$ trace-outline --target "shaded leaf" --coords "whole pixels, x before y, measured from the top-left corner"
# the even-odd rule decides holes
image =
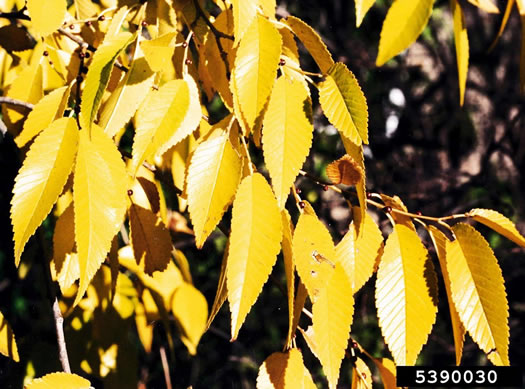
[[[280,208],[284,208],[290,189],[298,174],[299,170],[305,161],[312,144],[313,132],[313,126],[311,116],[311,103],[308,92],[300,82],[280,77],[275,83],[263,122],[262,139],[264,158],[272,181],[272,185]]]
[[[271,93],[277,71],[281,50],[282,41],[279,33],[272,23],[262,16],[257,16],[250,25],[238,46],[235,62],[235,70],[232,76],[232,91],[237,96],[240,109],[249,129],[253,128],[257,118],[265,106]]]
[[[361,358],[357,357],[357,358],[352,369],[352,389],[372,389],[372,375],[369,368],[366,364]]]
[[[458,223],[452,228],[457,239],[453,242],[446,240],[446,258],[447,268],[450,279],[452,298],[462,323],[473,339],[487,355],[488,359],[496,365],[509,365],[508,352],[509,338],[508,315],[509,317],[507,299],[502,272],[490,247],[483,237],[472,227],[463,223]]]
[[[289,323],[287,339],[287,344],[289,344],[294,334],[295,330],[293,325],[294,311],[295,281],[295,267],[293,257],[293,225],[289,214],[287,210],[283,209],[281,213],[282,230],[283,234],[282,241],[282,249],[284,264],[287,286],[287,293],[288,309]]]
[[[319,219],[314,215],[304,213],[300,215],[293,237],[293,252],[295,264],[298,273],[307,290],[311,300],[315,302],[322,290],[330,278],[334,269],[336,260],[335,249],[330,233]]]
[[[201,110],[198,90],[194,80],[191,76],[187,76],[183,79],[173,80],[163,85],[156,91],[151,92],[139,109],[136,115],[136,132],[133,147],[133,157],[132,170],[134,171],[145,161],[157,155],[161,155],[193,132],[199,124],[201,119]]]
[[[40,0],[27,0],[26,6],[31,20],[31,24],[38,34],[42,36],[46,36],[57,30],[62,24],[66,15],[67,4],[66,0],[46,0],[45,2]]]
[[[288,345],[294,339],[296,331],[298,327],[300,318],[308,296],[308,292],[304,284],[299,280],[298,282],[297,291],[293,305],[293,320],[291,324],[291,329],[289,329],[289,338],[286,340]]]
[[[11,327],[1,312],[0,313],[0,353],[12,359],[16,362],[20,361],[16,342],[14,334]]]
[[[206,330],[210,329],[211,324],[228,296],[226,285],[227,260],[229,253],[229,242],[228,240],[222,259],[220,272],[218,284],[215,297],[208,319],[206,326]]]
[[[58,88],[42,98],[34,107],[25,121],[22,132],[14,139],[18,147],[22,147],[47,127],[56,119],[61,118],[67,105],[67,99],[69,96],[69,90],[67,86]]]
[[[287,352],[283,353],[277,352],[272,354],[264,361],[259,370],[257,381],[257,389],[312,389],[316,388],[314,383],[310,374],[304,365],[303,358],[300,350],[296,348],[292,348]]]
[[[408,212],[407,208],[402,201],[397,195],[392,197],[381,193],[381,198],[384,204],[394,209],[400,210],[404,212]],[[396,224],[401,224],[415,231],[416,231],[414,224],[410,216],[407,216],[396,212],[392,212],[391,215]]]
[[[321,290],[318,298],[313,304],[312,312],[313,314],[312,325],[314,333],[315,343],[317,347],[317,354],[328,380],[330,388],[336,388],[339,377],[339,373],[341,362],[344,357],[348,342],[351,324],[353,318],[354,304],[352,287],[343,268],[340,264],[336,264],[335,268],[327,282],[326,287]]]
[[[123,222],[127,204],[126,194],[128,187],[128,179],[124,163],[116,146],[98,125],[93,125],[90,138],[88,130],[81,130],[79,146],[76,162],[73,188],[74,194],[75,232],[80,268],[80,282],[79,289],[75,302],[75,306],[83,296],[89,283],[104,260],[110,249],[112,240]]]
[[[435,320],[437,309],[436,297],[432,292],[435,288],[435,276],[429,277],[427,268],[427,251],[414,231],[404,225],[396,224],[393,231],[387,240],[377,274],[377,278],[375,294],[379,323],[383,335],[397,365],[413,365],[421,349],[426,342]]]
[[[458,0],[451,0],[451,6],[453,11],[454,29],[454,34],[456,53],[458,73],[460,97],[460,105],[463,106],[467,77],[469,58],[469,44],[465,20],[465,18],[459,3]]]
[[[234,197],[241,178],[242,160],[230,143],[227,132],[219,128],[208,139],[200,144],[192,155],[187,177],[187,193],[189,210],[195,233],[197,247],[202,247],[203,243],[219,222],[231,203]]]
[[[170,234],[163,222],[155,213],[136,204],[132,204],[129,208],[130,240],[137,263],[143,262],[145,273],[151,275],[155,271],[164,271],[171,259],[172,244]]]
[[[391,359],[385,358],[371,358],[374,363],[377,367],[380,373],[383,385],[385,389],[394,389],[398,388],[396,384],[396,367],[394,363]]]
[[[389,60],[404,50],[412,44],[423,31],[430,17],[434,0],[396,0],[389,9],[382,27],[377,59],[376,60],[376,65],[381,66]]]
[[[136,38],[130,33],[126,32],[122,32],[109,39],[104,41],[97,49],[94,55],[88,71],[85,80],[80,109],[80,124],[82,129],[90,130],[95,119],[105,90],[110,78],[113,69],[113,65],[119,54]]]
[[[465,338],[465,328],[459,316],[452,296],[450,275],[449,275],[447,267],[446,248],[447,237],[439,230],[433,226],[429,226],[428,231],[434,244],[440,265],[446,290],[452,326],[454,341],[456,361],[456,365],[460,364],[463,351],[463,346]]]
[[[473,209],[466,214],[475,220],[489,227],[495,231],[511,240],[520,246],[525,247],[525,238],[516,228],[514,223],[509,219],[500,213],[496,211],[488,209]]]
[[[361,228],[363,233],[357,234],[355,222],[351,223],[348,231],[336,247],[336,261],[342,265],[351,283],[352,289],[355,293],[364,285],[374,272],[375,264],[383,244],[383,237],[381,232],[371,216],[367,213]]]
[[[74,229],[74,213],[73,204],[70,204],[57,220],[53,236],[53,263],[61,290],[65,292],[80,276],[80,271],[78,259],[78,254],[76,253]]]
[[[14,235],[15,264],[18,266],[23,249],[28,240],[49,213],[61,193],[73,166],[78,142],[78,130],[75,120],[71,118],[63,118],[54,122],[39,135],[31,146],[15,181],[11,203],[11,217]]]
[[[350,155],[358,164],[361,168],[363,172],[363,179],[357,183],[355,187],[358,199],[360,211],[360,216],[359,220],[354,218],[358,227],[365,220],[365,216],[367,208],[367,204],[366,181],[366,175],[365,170],[363,149],[362,145],[357,145],[351,141],[341,134],[341,137],[346,153]],[[360,231],[360,228],[357,229]]]
[[[182,330],[181,339],[191,355],[195,355],[198,343],[205,330],[208,317],[208,307],[206,299],[199,290],[189,283],[183,282],[176,290],[173,296],[172,305],[172,311],[176,319]]]
[[[327,73],[334,64],[332,57],[326,46],[316,31],[306,23],[297,17],[289,16],[285,19],[285,23],[289,26],[300,41],[301,41],[317,64],[323,74]]]
[[[54,389],[58,388],[79,389],[90,389],[91,385],[89,381],[75,374],[60,372],[55,372],[33,380],[28,384],[23,387],[26,389]]]
[[[319,101],[325,115],[332,124],[346,137],[358,146],[362,143],[368,144],[368,109],[365,97],[353,73],[342,63],[338,62],[328,70],[325,81],[321,82],[319,86]]]
[[[276,257],[279,251],[282,237],[281,215],[277,203],[269,185],[264,177],[259,172],[244,178],[239,187],[233,205],[231,230],[227,272],[227,282],[228,298],[232,315],[232,340],[236,339],[240,328],[253,304],[254,304],[276,261]]]
[[[26,29],[20,27],[13,24],[10,24],[0,27],[0,44],[7,52],[29,50],[33,48],[34,44],[34,40],[33,39]]]
[[[362,168],[350,155],[346,154],[344,156],[326,166],[326,173],[329,179],[336,185],[341,184],[353,186],[360,182],[364,177],[364,173]]]
[[[493,41],[488,50],[489,52],[493,50],[500,38],[507,24],[510,14],[515,2],[515,0],[507,0],[507,2],[504,15],[501,22],[500,27],[496,36]],[[517,2],[518,6],[520,5],[519,1]]]

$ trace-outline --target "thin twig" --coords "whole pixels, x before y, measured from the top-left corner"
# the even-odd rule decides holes
[[[172,385],[169,371],[169,367],[165,349],[163,345],[160,348],[160,353],[163,370],[167,389],[172,389]]]
[[[28,15],[24,14],[25,9],[26,11],[26,6],[20,10],[13,12],[0,12],[0,18],[3,18],[11,20],[17,20],[15,19],[22,20],[30,20],[30,18]]]
[[[63,325],[64,320],[60,308],[56,295],[53,304],[53,312],[54,316],[58,347],[59,349],[59,357],[63,370],[67,373],[71,373],[67,350],[65,340]]]
[[[22,107],[31,110],[34,108],[34,105],[30,103],[8,97],[0,97],[0,104],[5,104]]]

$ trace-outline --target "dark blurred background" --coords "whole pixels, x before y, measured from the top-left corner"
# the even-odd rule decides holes
[[[379,69],[375,65],[381,26],[391,1],[378,0],[368,13],[359,29],[355,27],[355,3],[347,0],[291,0],[278,2],[278,15],[283,16],[289,13],[303,19],[320,33],[336,60],[345,63],[356,76],[368,101],[370,144],[366,151],[368,190],[400,196],[410,211],[435,216],[464,212],[472,208],[492,208],[515,221],[520,231],[525,233],[525,177],[521,174],[525,166],[524,96],[519,93],[520,20],[517,10],[513,10],[506,29],[493,51],[487,52],[501,23],[505,2],[499,2],[501,15],[487,14],[466,1],[460,1],[466,17],[470,46],[470,62],[464,106],[460,108],[452,20],[448,1],[436,1],[430,22],[415,44]],[[42,267],[41,241],[50,242],[52,234],[51,222],[43,227],[40,238],[30,240],[24,255],[25,266],[23,272],[14,268],[9,209],[9,203],[15,175],[20,165],[18,152],[11,138],[5,138],[0,144],[0,173],[2,181],[0,204],[1,239],[0,244],[0,309],[14,328],[23,362],[17,364],[0,356],[0,387],[19,388],[26,371],[38,376],[60,369],[46,279]],[[282,350],[287,331],[287,303],[278,286],[285,287],[284,269],[280,258],[273,272],[273,282],[268,282],[248,317],[236,342],[229,343],[229,312],[226,303],[207,334],[203,336],[196,357],[191,358],[180,341],[176,338],[174,359],[170,357],[171,376],[174,388],[254,388],[259,365],[273,352]],[[506,239],[478,225],[495,252],[503,271],[510,308],[510,359],[512,364],[525,367],[525,251]],[[195,286],[204,293],[211,308],[217,286],[221,257],[227,239],[216,231],[200,251],[180,242],[190,263]],[[377,324],[373,277],[357,295],[352,335],[368,352],[377,357],[389,357]],[[350,213],[341,197],[302,178],[297,181],[304,197],[311,202],[337,242],[348,228]],[[324,118],[314,96],[314,147],[303,169],[323,178],[325,165],[342,156],[344,151],[338,135]],[[440,278],[440,301],[437,321],[418,362],[426,365],[455,364],[455,358],[450,321],[443,284]],[[145,381],[149,389],[166,387],[158,350],[161,345],[166,345],[166,335],[161,325],[156,327],[152,354],[145,355],[132,324],[128,338],[139,357],[137,371],[129,374]],[[319,364],[305,346],[299,334],[296,341],[302,349],[307,366],[320,387],[327,387]],[[462,363],[466,365],[489,364],[483,354],[467,335]],[[338,387],[350,388],[351,364],[344,360]],[[317,71],[315,64],[303,49],[303,70]],[[437,264],[428,236],[422,233],[422,237]],[[377,214],[378,221],[387,228],[384,216]],[[93,378],[96,388],[104,386]],[[210,115],[214,115],[214,107],[210,104]]]

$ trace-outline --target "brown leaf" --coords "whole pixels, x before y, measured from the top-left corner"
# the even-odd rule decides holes
[[[364,177],[364,173],[362,168],[350,155],[346,154],[343,157],[333,162],[326,167],[326,174],[334,184],[342,184],[351,186],[355,185],[361,181]]]

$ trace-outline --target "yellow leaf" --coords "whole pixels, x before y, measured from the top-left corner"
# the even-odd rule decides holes
[[[64,104],[64,97],[69,97],[69,90],[67,86],[56,89],[41,99],[34,107],[28,116],[24,123],[23,130],[15,139],[17,146],[21,148],[37,135],[44,129],[50,125],[54,120],[62,117],[67,104]]]
[[[275,263],[279,252],[282,235],[281,217],[279,209],[271,188],[264,177],[258,173],[245,177],[239,186],[233,205],[230,242],[227,271],[227,280],[228,300],[230,305],[232,329],[232,340],[236,339],[240,328],[252,306],[255,302]]]
[[[488,359],[496,365],[509,365],[508,352],[509,338],[508,315],[508,306],[504,283],[501,270],[491,248],[482,236],[472,227],[463,223],[458,223],[452,228],[457,239],[453,242],[446,241],[446,259],[448,274],[450,278],[452,296],[455,306],[463,324],[473,339],[487,355]]]
[[[289,214],[287,210],[283,209],[281,213],[282,230],[283,234],[282,241],[282,249],[287,285],[288,312],[289,322],[287,340],[286,344],[289,344],[294,334],[295,330],[293,325],[294,313],[295,279],[295,267],[293,257],[293,248],[292,244],[293,240],[293,225]]]
[[[135,322],[137,330],[140,340],[146,352],[150,354],[152,345],[153,337],[153,331],[154,323],[148,323],[146,312],[144,305],[140,303],[138,303],[135,309]],[[145,292],[150,293],[146,288]]]
[[[234,45],[236,46],[244,35],[253,21],[257,14],[258,0],[232,0],[232,4],[234,23]]]
[[[118,55],[136,38],[130,33],[126,32],[122,32],[109,39],[104,41],[102,45],[98,47],[94,55],[85,79],[80,110],[80,125],[82,129],[90,130],[95,119],[105,90],[110,78],[113,69],[113,65]]]
[[[80,20],[81,20],[94,16],[98,11],[98,5],[93,3],[91,0],[74,0],[76,18]]]
[[[155,272],[152,277],[146,274],[143,267],[137,265],[131,246],[126,246],[122,248],[118,252],[119,263],[131,271],[134,272],[144,285],[161,296],[164,307],[166,310],[170,310],[173,293],[184,282],[180,271],[171,260],[166,269],[162,272]]]
[[[406,212],[408,211],[406,207],[402,201],[397,195],[392,197],[381,193],[381,198],[385,206],[389,206],[393,209],[397,209]],[[416,231],[415,227],[410,216],[407,216],[396,212],[392,212],[391,215],[396,224],[402,224],[411,229]]]
[[[259,0],[259,5],[264,15],[271,19],[275,19],[276,5],[276,0]]]
[[[359,223],[355,222],[359,226],[365,219],[367,207],[366,179],[363,149],[362,145],[357,145],[351,141],[341,134],[341,137],[346,153],[350,155],[358,164],[361,168],[363,172],[363,179],[356,184],[356,191],[359,203],[360,213],[360,218]],[[360,227],[357,227],[358,231],[360,231]]]
[[[135,310],[135,307],[138,302],[137,290],[132,282],[129,277],[122,273],[118,273],[116,281],[114,297],[112,302],[113,307],[122,319],[126,319],[132,316]]]
[[[31,24],[38,34],[42,36],[46,36],[57,30],[62,24],[66,15],[67,4],[66,0],[48,0],[44,1],[38,0],[27,0],[27,4],[26,4],[29,15],[31,19]]]
[[[496,211],[488,209],[473,209],[466,214],[475,220],[489,227],[495,231],[511,240],[520,246],[525,247],[525,238],[516,228],[512,221],[500,213]]]
[[[362,233],[358,234],[355,223],[351,223],[348,231],[336,247],[336,261],[342,265],[351,283],[352,289],[355,293],[360,289],[373,274],[376,261],[380,253],[383,242],[383,237],[381,232],[371,216],[367,213],[364,221],[362,225]]]
[[[206,239],[216,226],[231,203],[234,197],[241,178],[242,160],[230,143],[227,132],[223,131],[219,128],[210,138],[200,144],[193,154],[187,177],[187,189],[189,212],[194,228],[197,247],[201,247]]]
[[[342,63],[339,62],[329,69],[325,80],[319,86],[319,100],[324,113],[330,122],[346,137],[358,146],[362,143],[368,144],[368,109],[365,97],[353,73]]]
[[[280,77],[274,85],[268,107],[264,117],[262,134],[264,158],[272,181],[272,185],[280,208],[284,208],[287,199],[292,185],[309,152],[312,143],[313,133],[313,126],[311,116],[311,104],[308,92],[300,82]]]
[[[301,41],[317,64],[323,74],[327,73],[334,64],[332,57],[326,46],[316,31],[306,23],[297,17],[292,16],[288,16],[284,22],[289,26],[300,41]]]
[[[173,54],[174,54],[177,36],[177,32],[172,32],[151,40],[142,41],[140,45],[143,51],[147,62],[153,72],[158,72],[163,70],[167,65],[171,63]]]
[[[456,365],[460,364],[462,355],[465,336],[465,328],[459,316],[452,296],[450,275],[449,275],[447,267],[446,250],[446,242],[448,240],[444,234],[434,226],[430,226],[428,231],[436,249],[436,250],[442,273],[446,291],[451,319],[454,341],[456,360]]]
[[[212,322],[222,306],[228,297],[228,293],[226,287],[226,277],[227,261],[229,249],[229,242],[228,240],[222,259],[220,272],[218,284],[215,298],[208,319],[206,326],[207,331],[210,327]]]
[[[521,39],[520,60],[520,90],[522,94],[525,94],[525,2],[520,10],[521,24]]]
[[[135,51],[133,62],[130,69],[119,83],[117,87],[112,93],[102,109],[100,116],[99,124],[110,137],[114,137],[126,124],[135,113],[139,106],[144,100],[153,85],[154,79],[154,74],[147,64],[138,44]]]
[[[467,31],[465,22],[465,18],[459,3],[458,0],[451,0],[451,6],[453,11],[454,27],[454,35],[456,51],[460,97],[460,105],[463,106],[467,77],[469,58],[469,45]]]
[[[295,264],[298,273],[307,290],[311,300],[315,301],[322,290],[330,278],[335,266],[336,256],[333,242],[329,232],[317,216],[304,213],[300,215],[293,237],[293,252]]]
[[[208,316],[208,307],[206,299],[199,290],[189,283],[184,282],[178,287],[173,296],[172,305],[172,310],[175,317],[182,330],[182,334],[181,338],[191,355],[195,355],[198,343],[205,330]]]
[[[468,0],[468,1],[486,12],[491,13],[495,13],[495,14],[499,13],[499,9],[498,8],[492,1],[493,0]]]
[[[356,27],[360,26],[365,16],[371,7],[375,2],[377,0],[355,0],[356,16]]]
[[[19,356],[16,342],[14,334],[11,327],[1,312],[0,313],[0,353],[12,359],[16,362],[19,362]]]
[[[48,374],[40,378],[32,380],[30,383],[24,386],[24,389],[54,389],[58,388],[77,389],[90,389],[91,385],[89,381],[75,374],[70,373],[58,372]]]
[[[371,357],[372,360],[377,367],[380,373],[384,389],[397,389],[396,380],[396,367],[394,363],[391,359],[385,358],[379,358],[379,359]]]
[[[329,179],[336,185],[341,184],[346,185],[353,186],[360,182],[364,177],[364,173],[362,168],[350,155],[346,154],[344,156],[326,166],[326,173]]]
[[[135,204],[132,204],[129,209],[130,240],[137,263],[144,262],[145,273],[151,275],[155,271],[164,271],[171,259],[172,244],[170,233],[160,218],[150,210]]]
[[[303,358],[300,350],[296,348],[292,348],[287,353],[276,352],[272,354],[264,361],[259,370],[256,387],[258,389],[299,389],[316,388],[310,374],[304,365]]]
[[[415,231],[401,224],[396,224],[392,233],[387,240],[377,274],[376,290],[375,295],[379,321],[383,336],[392,354],[397,365],[413,365],[421,349],[426,342],[435,320],[437,309],[437,297],[433,294],[436,280],[434,274],[429,274],[427,258],[427,251],[421,242]]]
[[[136,133],[133,146],[133,158],[132,169],[134,173],[144,161],[157,155],[161,155],[193,132],[199,124],[201,119],[201,110],[198,90],[194,80],[191,76],[187,76],[183,79],[173,80],[166,83],[156,91],[152,91],[138,110],[136,117]]]
[[[488,52],[492,51],[496,45],[500,38],[506,26],[511,12],[515,2],[515,0],[507,0],[507,2],[504,15],[501,22],[498,32],[495,37],[488,50]],[[521,0],[518,0],[517,4],[519,8],[520,1]]]
[[[215,35],[210,31],[206,36],[204,45],[205,47],[205,56],[203,59],[208,71],[211,76],[211,82],[213,86],[221,96],[224,103],[229,109],[233,109],[233,99],[229,84],[228,75],[232,69],[231,69],[234,59],[233,41],[226,39],[219,39],[223,51],[226,55],[224,60],[218,47]],[[234,30],[232,12],[228,9],[219,14],[213,24],[217,30],[225,34],[232,35]],[[227,65],[223,62],[226,61]]]
[[[86,129],[80,131],[80,141],[76,162],[73,188],[74,194],[75,228],[75,234],[80,266],[80,281],[79,290],[74,305],[76,305],[83,296],[89,283],[104,260],[110,249],[112,240],[123,222],[127,204],[126,194],[128,187],[128,179],[124,163],[116,146],[98,125],[93,125],[90,135]]]
[[[80,270],[75,246],[74,225],[74,213],[72,202],[61,215],[56,222],[53,237],[53,264],[61,290],[64,291],[70,288],[73,283],[80,277]]]
[[[312,325],[314,333],[315,343],[317,346],[317,354],[328,380],[330,388],[336,388],[339,377],[339,373],[341,362],[344,357],[348,342],[350,329],[353,317],[354,304],[352,287],[343,268],[340,264],[336,264],[331,276],[327,282],[326,287],[320,291],[319,297],[313,304],[312,312],[313,314]]]
[[[238,47],[235,62],[235,70],[232,76],[234,83],[232,90],[237,96],[241,111],[249,129],[254,126],[257,118],[265,106],[271,93],[278,67],[281,50],[282,41],[279,33],[272,23],[262,16],[258,15],[249,26]]]
[[[382,27],[377,59],[376,60],[376,65],[381,66],[395,56],[412,44],[423,31],[430,17],[434,0],[396,0],[389,9]]]
[[[372,376],[369,368],[366,364],[361,358],[357,357],[357,358],[352,369],[352,389],[372,389]]]
[[[15,264],[18,266],[22,252],[26,243],[51,210],[53,205],[57,200],[67,180],[73,166],[78,142],[78,130],[75,120],[71,118],[63,118],[54,122],[37,137],[29,150],[22,166],[15,180],[11,205],[11,218],[13,226],[15,248]]]
[[[103,40],[102,44],[107,40],[111,39],[119,33],[123,25],[130,10],[127,6],[123,5],[113,15],[110,22]]]
[[[300,279],[298,282],[297,291],[293,305],[293,320],[291,326],[291,331],[289,328],[289,333],[287,343],[289,345],[295,337],[295,333],[298,327],[300,318],[308,296],[308,293],[304,284]]]

